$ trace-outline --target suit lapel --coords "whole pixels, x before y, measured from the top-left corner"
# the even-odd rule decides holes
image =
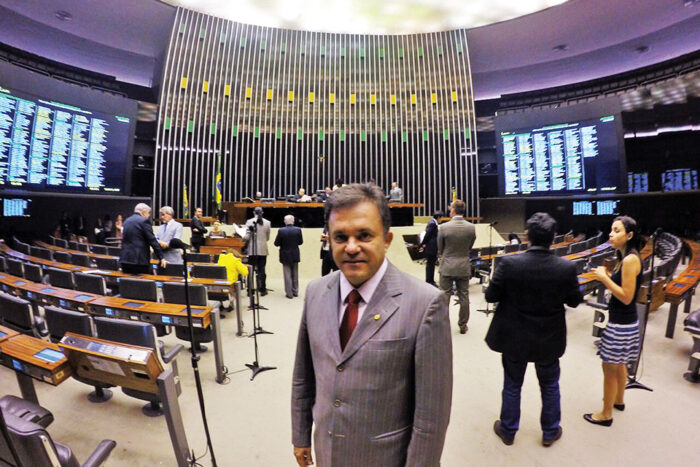
[[[399,303],[397,297],[402,294],[402,290],[400,276],[397,269],[390,263],[383,279],[379,284],[374,294],[356,327],[342,354],[342,362],[348,359],[387,322],[399,308]],[[339,348],[339,336],[335,337]]]
[[[340,343],[338,313],[338,308],[340,292],[339,287],[339,273],[334,273],[332,278],[328,283],[324,293],[320,300],[320,308],[321,312],[319,317],[321,329],[325,329],[327,336],[327,340],[330,344],[335,361],[340,361],[342,353]]]

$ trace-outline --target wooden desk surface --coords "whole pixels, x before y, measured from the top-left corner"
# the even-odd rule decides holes
[[[188,281],[191,284],[202,284],[209,287],[214,286],[225,288],[232,288],[235,282],[227,279],[218,279],[196,278],[189,278]],[[159,282],[172,282],[183,283],[185,279],[181,276],[172,276],[150,275],[141,275],[137,278]]]
[[[0,283],[16,289],[22,290],[26,292],[31,292],[38,296],[45,296],[82,303],[86,303],[98,297],[97,295],[70,289],[65,289],[46,284],[36,283],[20,277],[14,276],[4,273],[0,273]]]
[[[130,311],[140,313],[151,313],[155,314],[182,317],[187,317],[186,305],[180,304],[164,303],[144,301],[119,297],[99,297],[90,302],[89,306],[91,313],[93,307],[104,307]],[[210,314],[212,309],[211,307],[192,306],[192,316],[202,320],[202,328],[208,328],[211,321]],[[127,303],[137,303],[141,305],[136,307],[128,306]]]
[[[19,335],[20,333],[14,330],[1,325],[0,326],[0,342],[2,342],[6,340],[15,336]]]
[[[324,207],[324,203],[312,202],[299,202],[277,201],[270,203],[262,203],[257,201],[252,203],[236,202],[232,203],[235,208],[253,208],[258,207],[267,208],[288,208],[299,207],[320,208]],[[405,208],[422,207],[425,205],[421,203],[392,203],[388,203],[390,208]]]
[[[54,385],[58,385],[70,376],[72,372],[67,360],[65,356],[59,360],[53,363],[34,356],[39,352],[45,349],[50,349],[62,353],[61,349],[55,344],[30,336],[20,334],[0,343],[0,353],[9,356],[22,362],[43,369],[51,374],[51,378],[37,378]],[[31,374],[35,378],[37,375]]]

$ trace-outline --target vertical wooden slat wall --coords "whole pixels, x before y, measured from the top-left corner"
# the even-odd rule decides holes
[[[467,202],[468,216],[479,216],[475,113],[465,30],[406,35],[368,35],[317,33],[242,24],[178,8],[164,69],[158,122],[154,186],[154,206],[172,205],[179,217],[183,214],[183,185],[187,185],[191,206],[202,206],[207,214],[211,210],[218,159],[221,163],[223,200],[237,200],[260,191],[265,198],[293,194],[302,186],[310,193],[331,185],[340,177],[344,182],[365,182],[372,178],[387,191],[394,180],[403,188],[406,202],[423,203],[425,208],[415,209],[415,215],[431,215],[434,210],[448,208],[454,187],[458,196]]]

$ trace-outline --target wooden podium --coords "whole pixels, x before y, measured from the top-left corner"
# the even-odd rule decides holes
[[[212,255],[219,254],[224,250],[230,251],[235,250],[238,254],[240,256],[243,245],[243,240],[238,237],[205,237],[205,243],[200,248],[200,253],[207,253]]]

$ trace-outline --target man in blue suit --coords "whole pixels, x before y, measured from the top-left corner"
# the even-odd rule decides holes
[[[301,228],[294,226],[294,217],[287,214],[284,218],[285,227],[280,228],[274,241],[274,245],[280,248],[279,253],[279,259],[283,266],[285,290],[286,297],[290,299],[294,297],[298,296],[298,264],[300,261],[300,256],[299,245],[303,244],[303,238]]]
[[[150,262],[151,257],[150,250],[152,246],[155,255],[160,260],[162,268],[166,266],[166,262],[163,258],[162,249],[155,237],[150,219],[151,212],[151,208],[144,203],[140,203],[135,206],[133,215],[126,219],[123,224],[123,231],[122,244],[119,262],[123,272],[131,274],[152,274]]]
[[[575,265],[570,261],[555,256],[550,248],[557,224],[547,213],[535,213],[526,223],[526,234],[531,247],[523,254],[507,255],[500,258],[485,294],[487,302],[499,302],[486,337],[486,342],[491,349],[502,354],[504,381],[500,419],[495,422],[494,431],[506,445],[511,445],[519,426],[521,389],[528,362],[534,362],[541,391],[542,407],[540,422],[543,433],[542,444],[549,447],[562,436],[559,382],[560,371],[559,358],[563,355],[566,345],[566,325],[564,304],[574,308],[583,300],[579,289]]]

